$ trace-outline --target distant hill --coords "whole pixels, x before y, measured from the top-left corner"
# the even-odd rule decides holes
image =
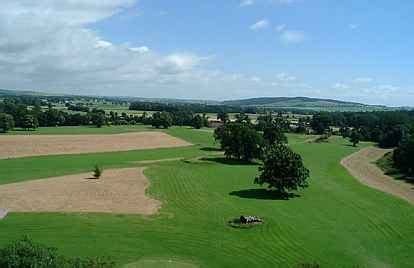
[[[225,105],[233,106],[254,107],[264,108],[285,109],[309,110],[318,111],[370,111],[393,110],[397,109],[389,107],[380,105],[370,105],[359,103],[342,101],[330,99],[324,99],[304,97],[264,97],[262,98],[255,98],[239,100],[233,100],[221,102]]]
[[[119,100],[131,102],[136,101],[144,101],[158,103],[181,104],[194,104],[217,105],[234,106],[249,107],[264,108],[281,110],[316,111],[348,111],[352,112],[363,111],[379,111],[402,110],[410,110],[414,108],[406,107],[389,107],[381,105],[369,105],[360,103],[343,101],[331,99],[325,99],[305,97],[266,97],[223,101],[188,99],[151,98],[131,97],[125,97],[121,96],[117,97],[97,96],[85,96],[65,94],[56,94],[33,91],[10,90],[0,89],[0,97],[5,96],[59,96],[74,97],[97,98],[102,98],[110,100]]]

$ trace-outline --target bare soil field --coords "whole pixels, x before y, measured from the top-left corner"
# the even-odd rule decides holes
[[[16,158],[21,157],[49,155],[70,154],[75,154],[101,152],[126,151],[132,150],[177,147],[192,145],[191,144],[178,138],[173,137],[163,132],[138,132],[134,133],[130,133],[107,135],[20,135],[0,136],[0,159]]]
[[[11,212],[77,212],[100,213],[133,214],[139,214],[148,215],[155,214],[161,206],[161,202],[146,196],[145,192],[149,184],[148,180],[143,173],[144,168],[127,168],[123,169],[104,170],[102,177],[99,180],[91,179],[92,174],[88,173],[51,178],[19,183],[9,184],[0,186],[0,207],[6,209]]]
[[[414,186],[408,183],[397,181],[393,178],[384,174],[380,168],[376,166],[375,162],[384,156],[389,150],[382,149],[374,147],[367,147],[343,159],[341,163],[349,172],[353,176],[359,180],[362,183],[368,186],[396,196],[405,200],[414,205]]]

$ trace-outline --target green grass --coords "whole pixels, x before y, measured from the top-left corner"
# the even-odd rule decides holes
[[[34,131],[28,131],[20,129],[15,130],[9,132],[5,134],[0,134],[1,135],[69,135],[102,134],[115,134],[131,132],[143,131],[147,131],[154,130],[151,126],[137,125],[125,125],[123,126],[106,126],[99,128],[92,126],[86,126],[64,127],[43,127],[39,128]]]
[[[143,264],[137,267],[164,267],[166,259],[206,267],[295,267],[299,263],[319,263],[324,267],[411,267],[414,262],[414,208],[406,202],[362,185],[353,178],[340,166],[339,161],[356,150],[341,138],[333,137],[329,143],[305,143],[308,137],[295,135],[290,137],[292,147],[303,156],[306,165],[311,171],[310,187],[300,192],[300,196],[289,200],[279,200],[252,183],[257,173],[257,166],[230,164],[215,156],[210,156],[205,160],[178,161],[158,163],[145,171],[151,182],[149,194],[163,201],[163,206],[159,215],[147,218],[142,216],[89,214],[34,214],[12,213],[0,223],[0,246],[27,233],[37,241],[57,247],[66,255],[93,256],[110,255],[121,265],[130,263]],[[214,146],[210,133],[182,128],[172,128],[168,133],[188,140],[199,145],[187,148],[87,155],[7,160],[0,161],[0,183],[5,183],[12,174],[16,177],[24,176],[24,180],[43,177],[49,172],[64,174],[73,172],[78,168],[89,168],[97,157],[108,165],[124,165],[131,160],[170,158],[183,155],[189,158],[198,155],[205,155],[213,151],[204,149]],[[236,229],[228,226],[227,221],[242,214],[255,215],[264,218],[265,224],[249,229]],[[151,265],[144,260],[160,260],[159,264]],[[11,167],[14,173],[5,171]]]

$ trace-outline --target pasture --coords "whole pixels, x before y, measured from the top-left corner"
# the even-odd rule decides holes
[[[164,132],[194,145],[184,147],[52,156],[42,156],[0,160],[0,185],[88,172],[97,163],[105,169],[146,167],[144,173],[150,183],[146,194],[162,203],[158,214],[151,216],[126,214],[88,213],[20,213],[12,212],[0,222],[0,246],[26,234],[39,242],[56,247],[67,256],[110,256],[122,267],[295,267],[302,263],[318,263],[323,267],[411,267],[414,262],[414,207],[407,202],[361,184],[339,164],[342,159],[358,150],[341,138],[335,137],[328,143],[309,143],[307,136],[289,135],[290,146],[303,157],[305,164],[311,171],[310,187],[297,193],[299,195],[288,200],[281,199],[253,183],[258,166],[254,164],[248,165],[225,160],[218,152],[211,132],[175,127]],[[235,229],[228,226],[227,221],[243,214],[261,216],[266,223],[250,229]],[[152,160],[184,158],[180,160],[153,162]],[[71,134],[69,127],[64,134]]]

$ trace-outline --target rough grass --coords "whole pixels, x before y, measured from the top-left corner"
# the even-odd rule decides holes
[[[148,193],[164,202],[159,216],[154,217],[90,214],[11,214],[0,223],[0,246],[27,233],[36,240],[59,248],[67,255],[94,256],[110,255],[121,265],[138,262],[143,259],[180,260],[202,267],[294,267],[301,263],[319,263],[324,267],[410,267],[414,261],[414,227],[414,208],[405,202],[362,185],[349,175],[338,163],[342,158],[357,150],[340,138],[332,138],[330,143],[315,144],[305,142],[308,137],[292,136],[291,141],[292,147],[303,156],[306,165],[311,171],[310,187],[288,200],[280,200],[274,195],[253,184],[253,180],[257,173],[257,165],[241,165],[220,160],[215,155],[206,160],[163,162],[153,166],[145,171],[152,183]],[[23,175],[25,180],[45,176],[45,169],[51,169],[62,174],[73,172],[73,169],[91,167],[85,161],[95,162],[97,158],[109,165],[124,165],[130,160],[170,158],[184,155],[201,155],[212,151],[211,133],[178,128],[167,131],[198,145],[191,148],[160,150],[141,152],[62,157],[55,160],[42,158],[22,159],[15,162],[0,161],[0,181],[7,182],[8,175],[3,170],[12,164],[15,178]],[[241,214],[256,215],[265,219],[265,223],[250,229],[235,229],[227,225],[228,219],[240,216]],[[31,167],[26,173],[26,164]]]

